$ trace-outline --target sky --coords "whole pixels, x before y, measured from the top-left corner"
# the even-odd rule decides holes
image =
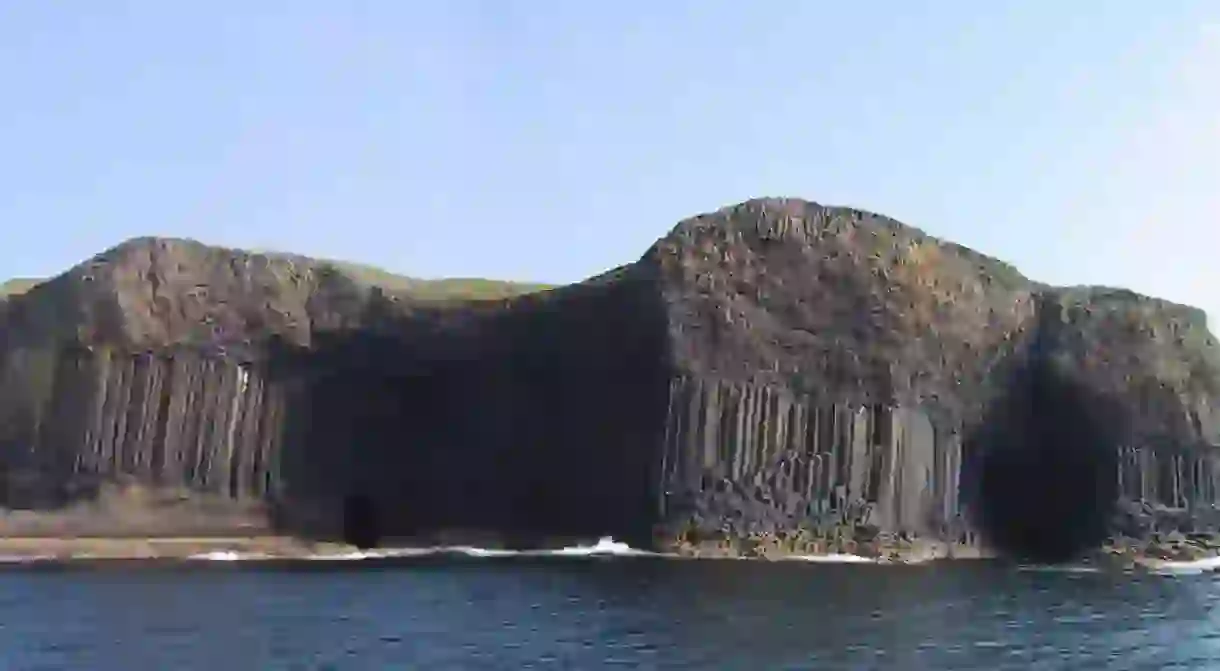
[[[132,236],[185,236],[210,243],[360,261],[417,277],[473,276],[552,282],[575,281],[637,258],[680,219],[757,196],[792,196],[875,211],[1013,263],[1030,277],[1052,283],[1116,285],[1203,307],[1220,326],[1220,113],[1220,4],[1210,0],[1145,2],[964,0],[818,1],[623,0],[602,3],[550,0],[452,0],[441,2],[298,0],[182,2],[144,1],[0,0],[0,277],[52,275]]]

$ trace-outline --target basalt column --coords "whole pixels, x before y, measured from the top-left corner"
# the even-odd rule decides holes
[[[669,412],[662,459],[660,513],[670,526],[696,527],[700,532],[733,536],[784,531],[802,527],[826,531],[843,524],[871,524],[883,530],[938,534],[959,518],[958,488],[962,449],[955,433],[937,431],[924,413],[911,409],[876,406],[855,407],[792,394],[786,389],[685,377],[671,381]]]
[[[259,370],[220,358],[210,358],[191,353],[140,353],[135,355],[103,350],[76,349],[63,351],[56,359],[52,390],[44,414],[48,419],[34,448],[38,469],[47,479],[68,484],[70,490],[122,476],[151,485],[179,487],[235,499],[265,496],[275,483],[277,455],[281,432],[277,416],[281,401],[275,388],[267,384]]]

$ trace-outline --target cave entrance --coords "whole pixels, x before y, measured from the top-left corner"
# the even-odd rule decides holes
[[[376,503],[369,496],[361,494],[349,494],[343,498],[343,509],[342,532],[344,542],[363,550],[377,547],[381,540],[381,532],[379,514]]]

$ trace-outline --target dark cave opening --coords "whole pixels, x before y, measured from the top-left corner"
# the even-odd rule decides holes
[[[289,402],[292,454],[284,459],[283,480],[291,491],[293,516],[286,516],[285,526],[367,548],[399,539],[490,537],[506,543],[548,543],[555,538],[612,536],[641,543],[650,542],[657,515],[658,442],[664,435],[670,372],[665,311],[651,277],[639,276],[521,301],[508,311],[457,306],[411,312],[394,331],[341,331],[319,338],[310,349],[285,349],[275,364],[295,394]]]
[[[379,514],[376,503],[369,496],[361,494],[349,494],[343,498],[343,508],[342,533],[344,542],[362,549],[368,549],[377,547],[381,540],[381,532]]]
[[[1006,396],[993,403],[984,422],[970,439],[977,482],[975,514],[987,543],[1003,555],[1023,562],[1054,563],[1070,561],[1103,543],[1109,535],[1118,497],[1117,474],[1117,449],[1126,419],[1123,409],[1112,400],[1044,361],[1038,361],[1016,375]]]

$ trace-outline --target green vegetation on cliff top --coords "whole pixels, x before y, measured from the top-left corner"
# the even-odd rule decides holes
[[[0,301],[12,296],[22,294],[41,282],[42,280],[38,279],[24,278],[15,278],[0,283]]]
[[[381,288],[390,293],[425,301],[496,300],[553,289],[555,285],[496,280],[480,278],[456,278],[422,279],[396,274],[374,266],[355,262],[310,257],[270,250],[232,250],[235,252],[260,255],[272,259],[285,260],[297,264],[332,270],[358,284]]]
[[[494,300],[548,290],[555,286],[546,284],[503,281],[479,278],[447,278],[427,280],[398,275],[372,266],[350,262],[308,258],[274,252],[253,252],[273,258],[287,258],[310,265],[332,268],[358,284],[380,287],[388,292],[426,301]],[[14,278],[0,283],[0,301],[23,294],[46,280],[31,278]]]
[[[546,284],[513,282],[476,278],[449,278],[426,280],[397,275],[375,267],[356,263],[336,261],[323,261],[354,281],[363,284],[380,287],[394,293],[400,293],[421,300],[479,300],[500,299],[547,290],[555,287]]]

